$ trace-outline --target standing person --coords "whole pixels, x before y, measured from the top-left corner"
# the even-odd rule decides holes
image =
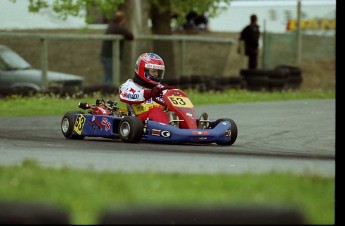
[[[110,40],[105,40],[102,42],[101,53],[101,61],[103,65],[103,85],[108,86],[109,86],[113,85],[112,76],[113,72],[112,59],[112,41]],[[122,35],[125,40],[130,40],[130,41],[134,39],[134,37],[133,33],[126,28],[125,29],[125,24],[126,22],[124,13],[121,11],[117,11],[113,16],[109,22],[105,34],[115,34]],[[124,41],[122,38],[120,41],[120,60],[121,60],[123,56]]]
[[[250,24],[248,25],[241,31],[240,36],[240,42],[244,40],[244,43],[245,55],[248,56],[248,69],[257,69],[258,61],[258,54],[259,40],[260,34],[259,25],[257,25],[257,16],[254,14],[250,16]]]
[[[175,87],[169,86],[163,86],[161,83],[164,77],[165,67],[163,59],[155,53],[142,53],[136,61],[134,71],[135,71],[133,79],[129,79],[119,87],[119,99],[126,104],[130,115],[137,116],[143,121],[149,118],[149,119],[163,123],[168,124],[173,121],[177,120],[177,116],[171,112],[168,113],[164,111],[163,106],[153,101],[153,97],[163,102],[165,101],[160,96],[163,91],[167,89],[172,89]],[[208,120],[208,115],[204,112],[201,116],[203,120]]]

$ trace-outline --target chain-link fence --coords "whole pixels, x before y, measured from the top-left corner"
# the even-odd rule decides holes
[[[297,32],[293,32],[289,33],[263,33],[263,41],[264,43],[262,51],[262,67],[265,69],[270,69],[282,64],[288,65],[295,64],[300,64],[296,61],[300,56],[301,62],[306,61],[325,60],[323,59],[331,60],[335,60],[335,52],[336,40],[334,35],[329,36],[319,35],[302,34],[301,43],[301,50],[299,54],[298,49],[298,43]]]

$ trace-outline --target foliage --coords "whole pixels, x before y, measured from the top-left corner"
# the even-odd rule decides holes
[[[169,5],[170,9],[172,13],[178,15],[177,22],[177,24],[182,24],[184,21],[185,16],[192,10],[199,14],[205,14],[210,18],[214,17],[219,14],[220,10],[224,8],[221,7],[221,3],[224,3],[224,5],[228,5],[231,1],[231,0],[180,0],[170,0]],[[157,5],[161,12],[167,11],[169,10],[160,4],[160,0],[151,0],[151,4],[156,5]]]
[[[31,12],[38,12],[42,10],[51,6],[56,13],[65,19],[69,16],[85,16],[85,12],[92,7],[99,9],[104,15],[108,17],[120,7],[124,2],[124,0],[56,0],[52,3],[48,0],[29,0],[29,6],[28,10]],[[161,12],[172,12],[180,16],[177,22],[181,23],[187,13],[193,10],[200,14],[205,13],[211,18],[216,16],[220,11],[222,5],[228,5],[232,0],[168,0],[170,4],[161,4],[161,0],[150,0],[150,4],[157,6]],[[17,0],[9,0],[15,3]],[[170,6],[170,10],[166,8]]]

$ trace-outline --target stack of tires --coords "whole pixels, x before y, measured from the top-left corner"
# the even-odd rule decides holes
[[[246,89],[246,83],[243,78],[244,77],[239,76],[235,76],[227,77],[219,76],[197,75],[192,75],[190,76],[182,76],[178,78],[168,78],[163,80],[163,85],[170,85],[174,86],[183,90],[188,89],[194,89],[200,92],[204,92],[213,90],[214,91],[223,91],[227,89]]]
[[[273,70],[269,69],[241,69],[240,74],[246,82],[247,88],[248,90],[259,91],[263,90],[274,91],[293,89],[299,88],[303,80],[302,78],[302,74],[301,70],[297,67],[286,65],[278,65]]]
[[[302,83],[303,81],[302,72],[300,68],[294,66],[284,65],[279,65],[275,67],[275,70],[285,71],[285,74],[286,72],[288,76],[287,77],[286,88],[289,89],[298,89]]]

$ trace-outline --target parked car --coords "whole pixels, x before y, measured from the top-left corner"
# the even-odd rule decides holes
[[[23,94],[32,94],[40,92],[46,92],[70,94],[83,90],[84,79],[82,76],[58,72],[50,71],[47,72],[47,90],[42,90],[42,71],[38,69],[33,68],[26,60],[17,53],[8,47],[4,45],[0,45],[0,94],[10,94],[14,93]]]

